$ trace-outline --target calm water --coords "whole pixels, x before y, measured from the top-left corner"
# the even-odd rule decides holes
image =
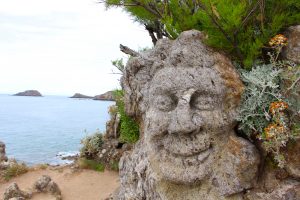
[[[24,97],[4,95],[0,95],[0,138],[6,145],[6,149],[8,157],[13,157],[19,160],[24,161],[28,164],[44,163],[57,164],[64,162],[55,155],[60,154],[77,152],[80,147],[80,140],[85,136],[98,130],[105,131],[105,124],[109,117],[107,110],[108,106],[114,104],[114,102],[72,99],[65,97],[52,96],[40,97]]]

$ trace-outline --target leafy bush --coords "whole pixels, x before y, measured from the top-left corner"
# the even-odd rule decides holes
[[[13,164],[3,171],[2,175],[4,179],[8,181],[9,180],[14,177],[18,176],[27,172],[28,172],[28,167],[23,163],[20,164],[16,162],[13,163]]]
[[[84,138],[81,140],[81,144],[83,145],[81,149],[80,150],[80,155],[83,157],[87,157],[85,158],[91,159],[95,158],[95,157],[99,151],[103,143],[103,134],[98,131],[92,135],[88,135]]]
[[[240,112],[237,119],[241,122],[240,125],[240,129],[250,137],[252,133],[253,134],[262,133],[264,129],[267,125],[271,119],[269,112],[269,106],[273,101],[281,100],[282,96],[280,93],[279,83],[280,81],[280,74],[283,70],[274,69],[272,64],[267,65],[259,65],[253,68],[251,71],[241,70],[241,77],[246,86],[244,93],[242,97],[242,104],[240,108]]]
[[[241,76],[246,86],[238,119],[241,122],[239,127],[250,139],[253,136],[262,141],[262,146],[265,151],[273,154],[275,160],[281,168],[285,166],[285,160],[284,156],[281,152],[282,148],[286,148],[287,142],[293,140],[300,135],[300,108],[299,104],[300,90],[300,66],[288,61],[279,61],[278,58],[283,45],[277,44],[273,53],[269,53],[270,57],[270,64],[266,65],[260,65],[256,66],[250,71],[241,70]],[[282,35],[279,34],[278,41],[284,41]],[[276,42],[273,37],[270,43]]]
[[[190,0],[183,1],[179,0],[160,1],[154,0],[103,0],[107,7],[120,6],[126,10],[137,21],[145,25],[146,29],[154,42],[164,36],[175,39],[181,32],[188,30],[194,29],[206,32],[208,36],[207,43],[213,47],[223,50],[233,56],[238,62],[243,64],[246,68],[250,69],[254,61],[261,56],[261,51],[267,43],[269,38],[291,25],[299,23],[300,19],[300,0],[283,0],[279,1],[269,0],[205,0],[198,1]]]
[[[124,95],[122,90],[118,90],[114,91],[118,113],[120,114],[120,141],[123,142],[128,143],[132,143],[130,144],[137,142],[139,138],[139,127],[138,123],[133,120],[135,119],[130,118],[125,112],[125,107],[123,97]]]
[[[105,170],[105,166],[101,163],[97,162],[97,161],[84,158],[80,158],[77,162],[80,168],[87,169],[92,169],[96,171],[103,172]]]
[[[111,162],[110,160],[110,169],[115,171],[119,171],[119,162],[117,161],[112,160]]]

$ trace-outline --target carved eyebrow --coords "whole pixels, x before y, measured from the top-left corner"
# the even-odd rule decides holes
[[[208,96],[212,97],[216,96],[220,96],[220,93],[216,92],[216,90],[197,90],[192,94],[191,98],[194,96]]]
[[[152,94],[159,95],[165,95],[174,96],[172,95],[176,96],[176,92],[177,90],[175,86],[169,87],[160,86],[158,87],[157,87],[150,89]]]

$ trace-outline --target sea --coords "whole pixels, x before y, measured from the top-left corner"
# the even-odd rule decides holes
[[[24,162],[28,165],[42,164],[45,163],[52,165],[58,165],[71,162],[62,158],[66,156],[70,156],[78,154],[81,144],[80,143],[81,139],[96,132],[105,132],[106,122],[109,120],[108,107],[115,103],[111,101],[99,101],[87,99],[75,99],[62,96],[27,97],[23,96],[1,95],[0,96],[0,140],[6,144],[6,152],[8,157]]]

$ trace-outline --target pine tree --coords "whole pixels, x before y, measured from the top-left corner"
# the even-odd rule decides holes
[[[144,25],[151,37],[154,45],[158,39],[164,37],[175,38],[183,31],[194,29],[203,31],[208,35],[207,44],[215,48],[225,51],[244,67],[250,69],[254,61],[262,55],[262,50],[267,47],[267,43],[269,39],[289,26],[300,23],[300,0],[216,0],[170,0],[166,1],[156,0],[103,0],[107,7],[111,7],[116,6],[124,8],[134,19]]]

